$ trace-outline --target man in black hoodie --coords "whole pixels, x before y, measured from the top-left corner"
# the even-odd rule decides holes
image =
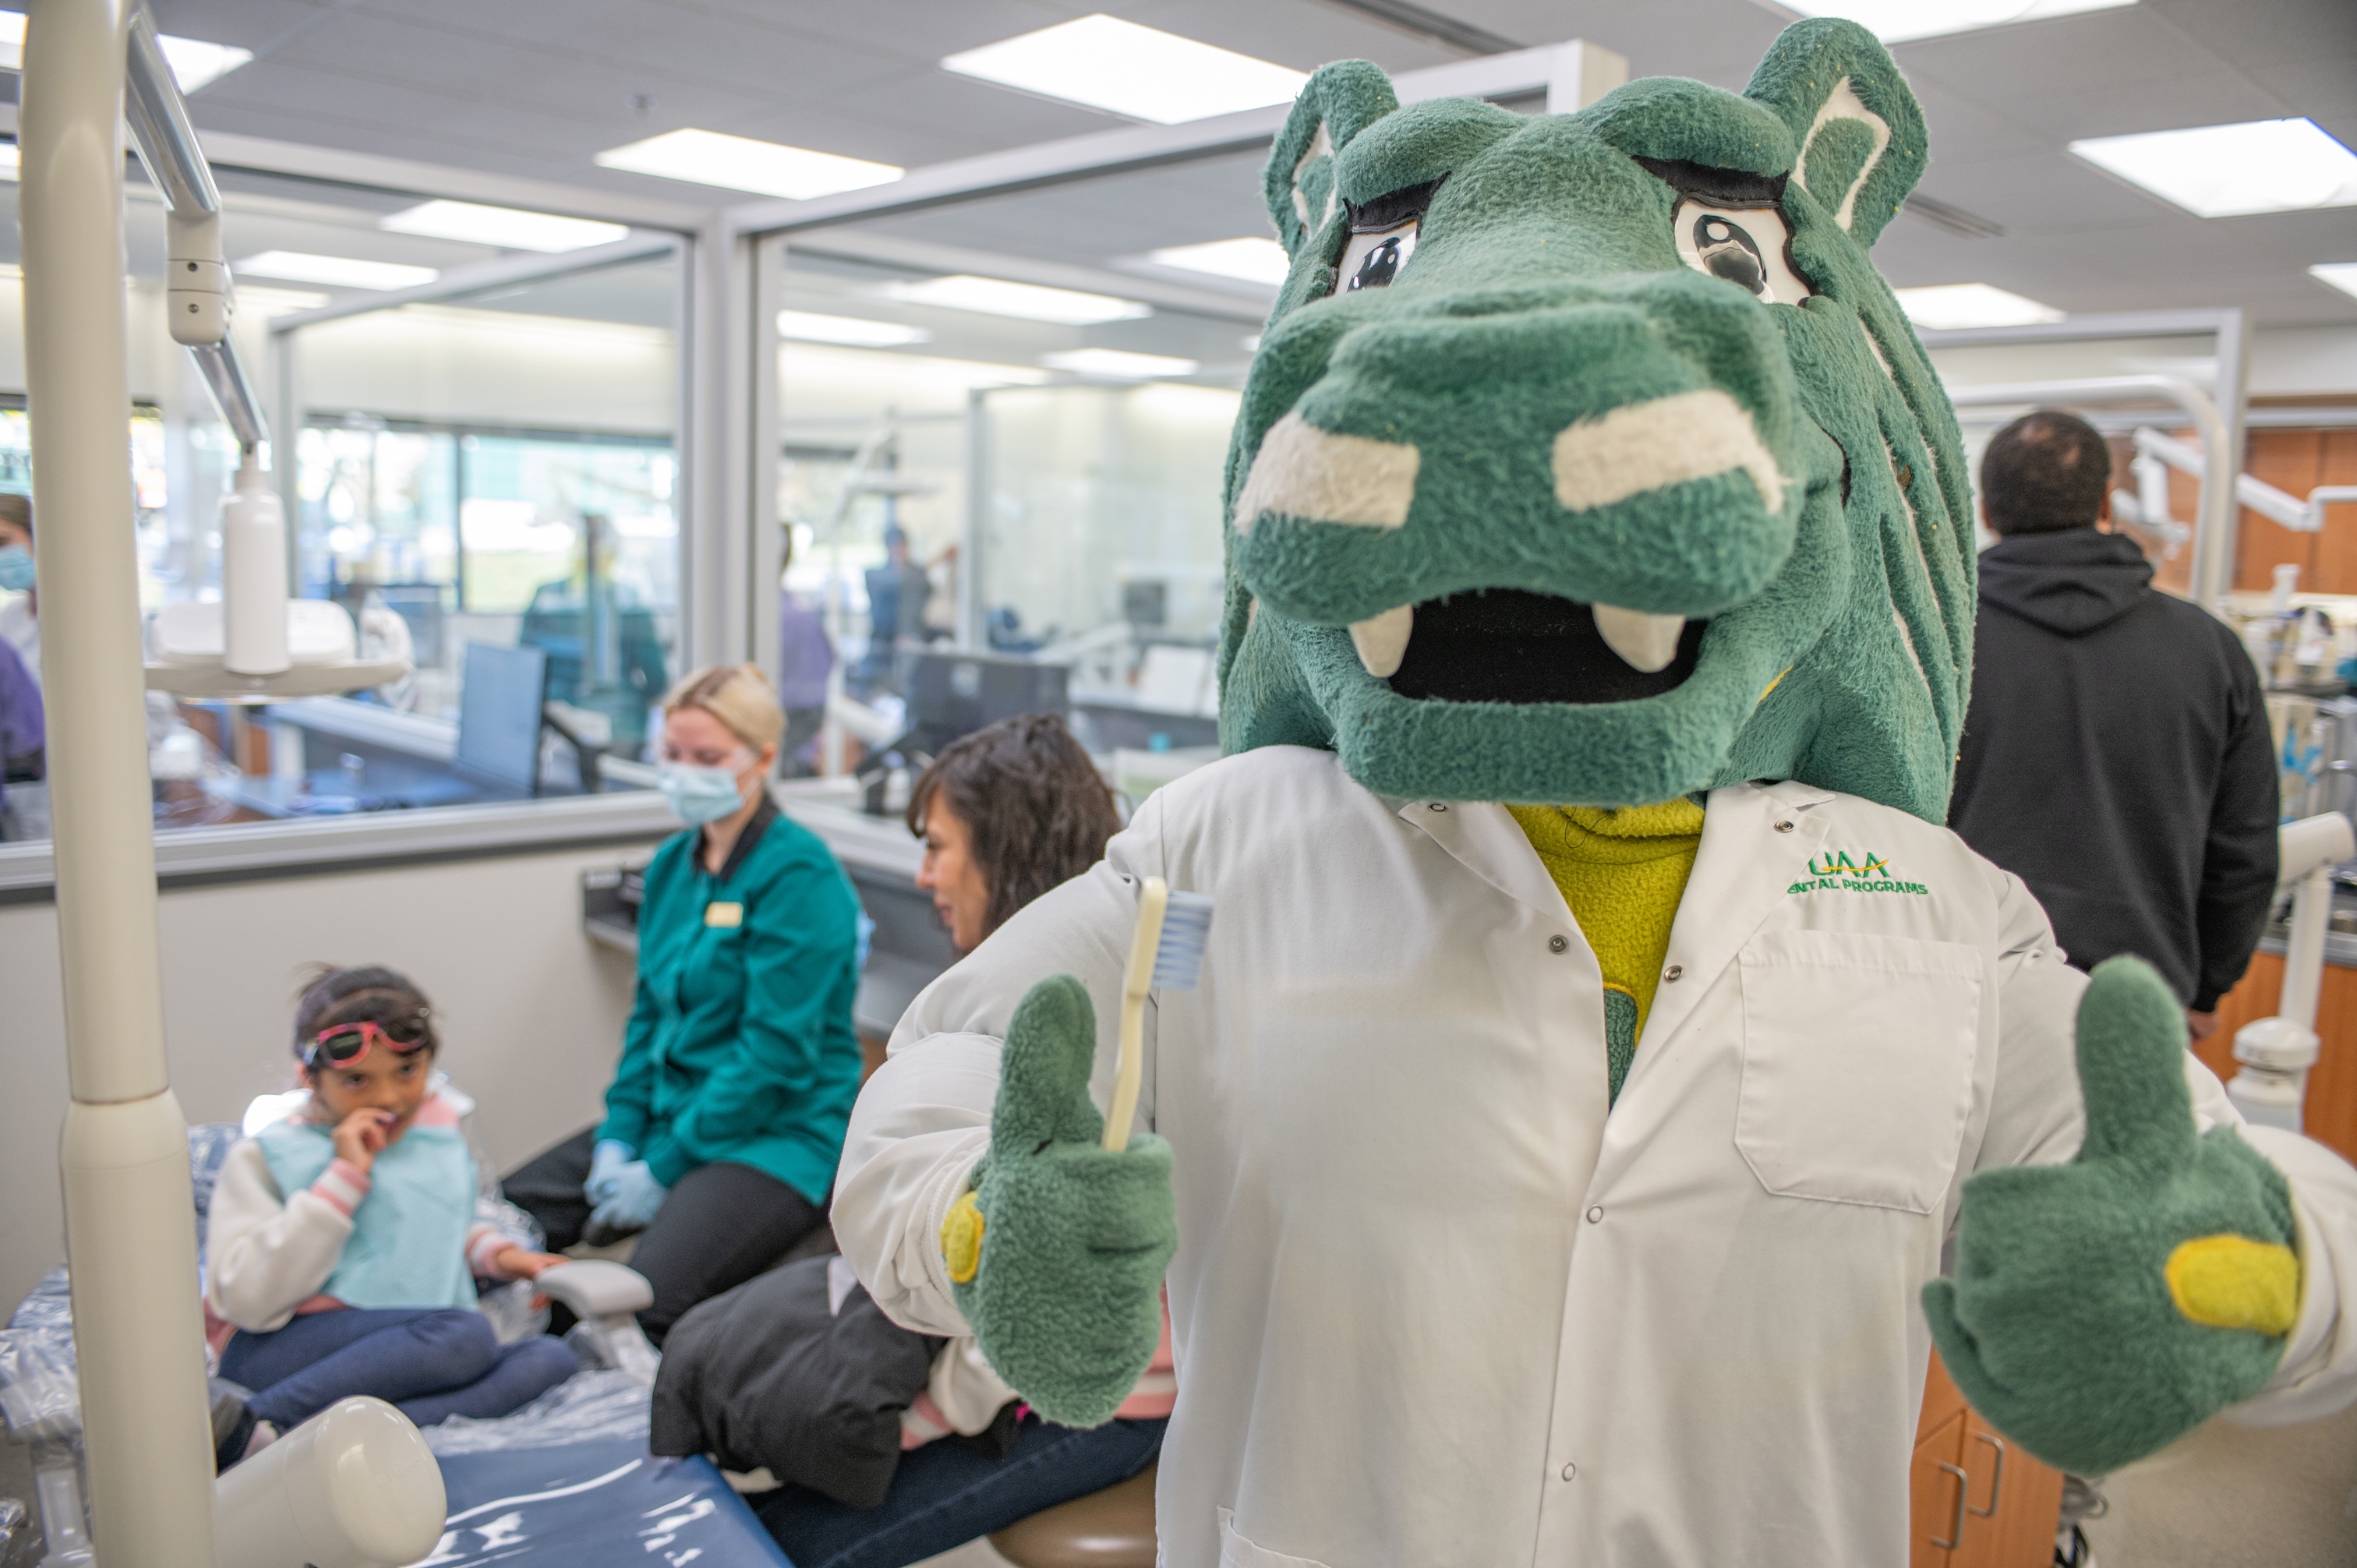
[[[1950,809],[1950,825],[1982,855],[2020,876],[2045,908],[2071,962],[2084,969],[2124,951],[2149,960],[2184,1000],[2197,1040],[2213,1029],[2216,1002],[2242,977],[2264,926],[2277,875],[2278,782],[2263,691],[2250,659],[2230,628],[2196,606],[2150,588],[2153,569],[2133,540],[2108,531],[2110,455],[2100,435],[2070,413],[2042,410],[2013,422],[1993,436],[1981,465],[1982,512],[2000,541],[1981,555],[1974,682]]]

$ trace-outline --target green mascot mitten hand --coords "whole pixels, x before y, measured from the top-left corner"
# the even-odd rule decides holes
[[[1171,1150],[1160,1137],[1143,1133],[1119,1153],[1101,1147],[1102,1118],[1087,1094],[1096,1037],[1092,1005],[1080,981],[1060,974],[1035,984],[1018,1004],[1006,1033],[989,1153],[975,1168],[973,1190],[953,1206],[942,1228],[943,1254],[957,1301],[991,1367],[1047,1418],[1068,1426],[1092,1427],[1109,1421],[1151,1361],[1161,1335],[1160,1288],[1177,1240]]]
[[[2097,966],[2077,1013],[2076,1054],[2087,1119],[2083,1149],[2067,1165],[1990,1170],[1967,1180],[1957,1233],[1956,1278],[1930,1281],[1922,1296],[1932,1336],[1958,1388],[1999,1430],[2047,1462],[2073,1473],[2101,1475],[2162,1447],[2225,1407],[2256,1394],[2273,1376],[2298,1314],[2299,1274],[2288,1188],[2282,1176],[2231,1128],[2197,1134],[2183,1070],[2187,1032],[2181,1004],[2147,963],[2123,956]]]

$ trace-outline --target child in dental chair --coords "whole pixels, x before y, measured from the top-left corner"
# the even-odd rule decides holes
[[[298,998],[293,1045],[310,1099],[299,1111],[232,1146],[221,1171],[210,1210],[206,1306],[223,1378],[253,1391],[249,1404],[258,1423],[248,1454],[340,1398],[367,1394],[393,1402],[421,1427],[457,1415],[486,1419],[510,1413],[579,1369],[575,1354],[560,1341],[538,1335],[504,1346],[477,1305],[476,1279],[526,1280],[565,1259],[525,1250],[475,1219],[479,1176],[452,1107],[432,1087],[432,1066],[439,1046],[427,997],[405,977],[386,968],[368,967],[323,972]]]

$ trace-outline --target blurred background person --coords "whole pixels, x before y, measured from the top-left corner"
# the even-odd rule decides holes
[[[547,697],[608,717],[614,749],[624,757],[639,758],[646,744],[649,713],[661,699],[669,676],[656,618],[630,587],[613,580],[609,520],[601,513],[583,512],[580,519],[583,547],[579,563],[567,577],[536,586],[522,618],[518,641],[548,652]]]
[[[1979,604],[1972,689],[1950,809],[1949,824],[1978,853],[2022,878],[2044,908],[2072,965],[2084,969],[2122,952],[2150,961],[2186,1004],[2195,1040],[2209,1036],[2219,999],[2239,981],[2260,938],[2273,897],[2277,867],[2278,783],[2265,697],[2250,657],[2232,628],[2197,606],[2151,588],[2152,567],[2134,540],[2109,530],[2110,452],[2100,434],[2075,414],[2042,409],[2008,424],[1990,440],[1980,468],[1983,517],[2000,540],[1979,557]]]

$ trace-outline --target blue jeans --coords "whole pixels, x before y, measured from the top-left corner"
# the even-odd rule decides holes
[[[393,1402],[419,1427],[434,1424],[454,1415],[488,1419],[511,1412],[580,1370],[578,1359],[564,1342],[541,1335],[502,1347],[489,1321],[479,1312],[457,1309],[346,1309],[299,1315],[277,1331],[257,1334],[241,1330],[231,1338],[221,1356],[221,1376],[253,1391],[248,1405],[257,1418],[286,1430],[343,1398],[367,1394]]]
[[[1138,1473],[1158,1455],[1166,1420],[1116,1421],[1092,1430],[1069,1429],[1027,1414],[1008,1455],[992,1460],[952,1440],[939,1440],[902,1455],[884,1503],[872,1509],[855,1509],[807,1488],[791,1485],[750,1500],[771,1536],[799,1568],[903,1568],[1005,1527],[1050,1507],[1104,1489]]]

